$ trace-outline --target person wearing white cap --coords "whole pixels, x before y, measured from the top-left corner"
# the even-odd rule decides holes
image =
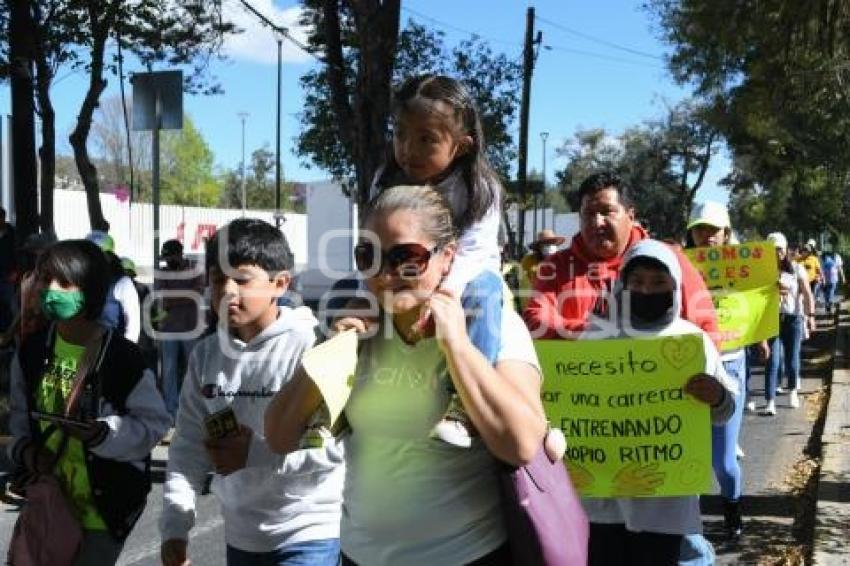
[[[769,339],[770,355],[765,372],[765,398],[767,402],[765,413],[769,415],[776,415],[775,400],[780,363],[784,363],[784,372],[788,379],[789,403],[792,408],[799,407],[800,359],[800,352],[805,330],[813,331],[815,327],[815,303],[806,272],[802,266],[790,260],[787,252],[788,248],[787,238],[781,233],[775,231],[766,237],[775,244],[780,276],[779,282],[780,294],[780,322],[779,335]]]
[[[737,383],[739,392],[736,396],[734,413],[728,421],[722,424],[712,426],[712,461],[714,472],[720,486],[724,507],[724,528],[729,538],[737,538],[742,533],[742,515],[740,503],[743,485],[741,468],[738,461],[738,441],[743,417],[744,399],[746,395],[746,356],[744,348],[726,349],[721,345],[721,359],[725,370],[729,377]],[[705,201],[696,205],[692,211],[687,227],[687,247],[710,247],[727,245],[735,243],[728,211],[723,204],[713,201]]]

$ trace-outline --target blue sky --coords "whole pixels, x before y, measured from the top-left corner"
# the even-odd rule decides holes
[[[534,2],[487,0],[403,0],[402,19],[412,18],[446,33],[447,43],[454,44],[474,32],[491,42],[494,48],[519,58],[522,50],[526,8],[533,4],[545,46],[537,60],[532,91],[529,137],[529,166],[539,169],[543,163],[540,132],[547,131],[547,171],[549,178],[566,163],[555,156],[555,150],[579,128],[603,127],[615,135],[630,126],[663,115],[666,103],[672,104],[688,95],[688,89],[676,86],[663,66],[664,45],[654,35],[649,15],[640,9],[640,0],[542,0]],[[238,113],[247,111],[246,134],[246,154],[267,142],[273,151],[275,138],[276,42],[270,31],[261,27],[254,18],[240,9],[238,0],[224,0],[225,6],[247,32],[228,43],[229,61],[215,64],[213,69],[226,94],[213,97],[187,96],[184,105],[212,149],[219,168],[238,167],[241,157],[241,128]],[[297,79],[316,62],[285,41],[283,75],[282,159],[285,179],[307,181],[326,177],[321,170],[306,168],[291,151],[298,126],[297,115],[303,102]],[[66,141],[86,88],[86,76],[61,70],[52,94],[57,113],[57,135],[60,153],[72,153]],[[299,5],[297,1],[254,0],[250,3],[278,24],[295,27]],[[719,154],[697,199],[727,200],[726,192],[715,185],[726,172],[728,160]],[[110,77],[105,97],[118,95],[118,78]],[[7,87],[0,101],[0,111],[8,114],[10,106]],[[125,72],[144,71],[131,63],[125,65]]]

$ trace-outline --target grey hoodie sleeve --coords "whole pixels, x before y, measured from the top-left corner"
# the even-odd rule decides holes
[[[92,452],[101,457],[118,461],[134,461],[143,460],[163,437],[171,424],[171,418],[166,409],[162,397],[156,387],[153,371],[145,370],[143,376],[127,398],[126,403],[126,411],[123,415],[113,414],[100,418],[108,427],[107,435],[102,442],[91,448]]]
[[[719,353],[709,337],[707,333],[703,332],[702,335],[706,361],[706,366],[705,373],[718,381],[724,389],[724,395],[720,404],[715,407],[711,407],[711,420],[713,424],[717,425],[726,423],[730,419],[734,412],[739,398],[739,389],[737,383],[729,377],[725,370]]]
[[[212,471],[212,465],[204,446],[205,431],[203,421],[206,412],[199,387],[200,381],[196,374],[199,357],[205,348],[202,341],[196,346],[191,355],[182,388],[176,422],[176,429],[170,446],[165,482],[163,488],[163,501],[159,527],[162,540],[177,539],[188,540],[189,532],[194,524],[196,495],[201,491],[207,473]]]

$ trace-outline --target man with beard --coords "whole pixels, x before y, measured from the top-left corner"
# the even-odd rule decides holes
[[[580,334],[601,338],[610,337],[606,334],[607,322],[613,319],[611,310],[619,307],[614,302],[613,285],[617,278],[624,253],[636,243],[649,237],[648,232],[636,222],[634,205],[629,188],[617,174],[602,172],[590,176],[581,183],[578,193],[580,205],[580,231],[573,239],[569,248],[559,251],[547,258],[547,269],[541,269],[537,275],[534,294],[530,299],[524,313],[525,320],[534,338],[558,338],[577,339]],[[682,300],[681,317],[697,325],[716,340],[718,327],[711,297],[699,273],[679,250],[674,249],[682,270],[681,293]]]

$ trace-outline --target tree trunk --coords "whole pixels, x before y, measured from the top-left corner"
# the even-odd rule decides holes
[[[353,0],[352,4],[360,43],[358,75],[354,99],[355,115],[359,117],[356,146],[358,201],[361,207],[368,203],[370,185],[376,172],[384,160],[387,144],[387,123],[390,110],[392,87],[392,73],[394,65],[398,38],[400,14],[400,0]]]
[[[37,231],[37,205],[34,118],[34,105],[32,83],[32,64],[34,53],[33,23],[30,3],[25,0],[14,0],[11,4],[9,29],[11,73],[12,130],[11,134],[15,223],[20,242],[27,236]]]
[[[96,230],[108,231],[110,225],[103,215],[99,197],[99,183],[96,169],[89,156],[87,149],[87,141],[91,128],[94,112],[98,105],[99,98],[107,85],[107,81],[103,78],[105,47],[109,28],[104,22],[109,16],[103,16],[103,20],[98,21],[97,10],[90,2],[89,14],[92,30],[91,67],[89,87],[79,112],[76,125],[69,138],[74,154],[76,164],[86,193],[91,229]]]
[[[41,206],[39,218],[39,225],[43,233],[54,233],[54,209],[53,202],[55,179],[55,114],[49,92],[53,77],[44,49],[45,40],[43,26],[44,22],[38,21],[37,25],[37,42],[35,51],[36,71],[36,96],[41,118],[42,144],[38,151],[41,168],[40,186],[41,190]]]
[[[338,0],[324,0],[322,4],[322,24],[325,46],[325,59],[331,91],[331,102],[337,122],[338,132],[355,165],[357,201],[362,207],[368,202],[370,185],[385,156],[387,140],[386,135],[391,93],[391,83],[398,36],[400,13],[400,0],[350,0],[359,44],[359,59],[354,93],[350,93],[347,84],[344,63]]]

